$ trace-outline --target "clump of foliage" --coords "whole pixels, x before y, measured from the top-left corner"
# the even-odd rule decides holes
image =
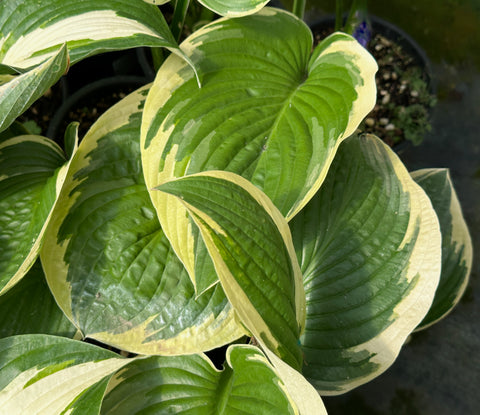
[[[375,104],[375,60],[353,37],[335,32],[312,50],[312,33],[302,20],[289,12],[263,6],[267,2],[201,2],[223,17],[197,29],[178,46],[176,40],[189,2],[177,1],[171,29],[153,0],[84,0],[71,3],[55,0],[41,5],[35,0],[4,0],[0,5],[0,336],[0,407],[7,414],[237,413],[325,413],[320,395],[344,393],[379,375],[392,364],[410,333],[435,323],[452,309],[465,289],[472,258],[470,238],[447,171],[432,169],[409,173],[392,150],[376,137],[355,135],[358,125]],[[138,46],[165,48],[172,52],[160,66],[155,81],[127,96],[100,117],[78,144],[77,124],[68,126],[62,148],[43,136],[24,134],[14,120],[73,64],[95,53]],[[227,345],[222,370],[218,370],[206,353]]]
[[[421,67],[414,55],[399,44],[377,33],[370,42],[369,47],[379,66],[379,72],[377,76],[377,102],[374,108],[361,125],[362,130],[375,134],[391,145],[407,141],[415,145],[421,144],[427,133],[431,131],[431,112],[436,103],[436,97],[432,92],[432,81],[425,71],[425,67]]]

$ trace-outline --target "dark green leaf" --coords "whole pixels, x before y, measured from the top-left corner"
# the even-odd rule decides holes
[[[423,191],[412,179],[396,155],[376,137],[369,136],[360,138],[353,137],[342,144],[323,185],[318,193],[290,224],[294,242],[303,273],[307,302],[306,328],[301,340],[305,358],[303,373],[322,393],[332,394],[345,392],[377,376],[393,363],[405,340],[423,318],[429,309],[439,280],[441,255],[439,226],[435,213],[428,198]]]

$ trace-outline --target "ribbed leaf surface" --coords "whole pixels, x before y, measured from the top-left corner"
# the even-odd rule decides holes
[[[307,305],[306,328],[301,340],[305,358],[303,373],[324,395],[344,392],[377,376],[392,364],[405,340],[423,318],[430,307],[439,280],[441,257],[441,237],[437,218],[429,200],[423,191],[412,179],[395,154],[375,136],[352,138],[343,143],[320,191],[291,223],[292,234],[304,277]]]
[[[281,415],[298,413],[291,402],[283,384],[265,357],[256,347],[236,345],[230,347],[227,353],[227,365],[221,372],[215,369],[205,355],[191,355],[171,357],[158,356],[135,361],[119,372],[112,380],[102,407],[102,415],[122,415],[141,414],[145,415],[179,413],[202,415],[223,414]]]
[[[151,189],[173,178],[208,170],[226,170],[243,176],[262,189],[289,220],[319,189],[340,142],[352,133],[376,101],[374,75],[377,67],[372,57],[351,37],[338,33],[325,40],[311,56],[312,34],[306,25],[289,13],[264,7],[258,14],[234,19],[220,19],[196,32],[182,44],[182,48],[199,70],[203,88],[198,88],[193,72],[182,60],[170,56],[161,68],[147,99],[142,124],[142,160],[147,187]],[[161,222],[175,251],[185,265],[192,279],[196,281],[193,261],[196,241],[181,204],[168,196],[159,192],[151,196]]]
[[[47,224],[50,213],[56,199],[58,186],[63,178],[59,168],[66,162],[62,151],[54,142],[46,138],[38,136],[20,136],[5,140],[0,145],[0,293],[4,293],[19,281],[33,264],[38,254],[43,233]]]
[[[271,349],[296,369],[300,369],[303,363],[298,341],[304,322],[305,297],[300,273],[287,222],[265,194],[241,177],[232,173],[211,171],[181,178],[161,185],[159,190],[176,196],[184,204],[199,228],[220,280],[226,294],[242,322],[254,336],[260,339]]]
[[[207,350],[227,343],[241,336],[244,331],[234,319],[233,311],[219,285],[196,300],[193,286],[184,268],[175,255],[161,229],[144,182],[140,159],[139,137],[141,113],[147,89],[142,89],[124,99],[98,120],[84,138],[75,156],[45,241],[41,256],[48,282],[57,301],[65,313],[85,335],[122,349],[144,354],[167,354],[190,353]]]
[[[197,88],[193,72],[174,56],[163,65],[147,100],[142,137],[147,185],[157,185],[168,177],[174,177],[206,170],[229,170],[250,179],[268,195],[284,215],[292,216],[318,188],[341,140],[352,133],[374,103],[376,65],[372,57],[351,37],[338,33],[323,42],[310,59],[312,36],[307,26],[291,14],[278,10],[266,8],[254,15],[235,19],[221,19],[196,32],[183,43],[182,47],[199,69],[203,88]]]
[[[75,406],[74,400],[91,387],[114,373],[130,361],[111,352],[92,345],[60,337],[43,335],[24,335],[0,339],[0,411],[5,414],[12,415],[57,415],[64,412],[66,408],[71,407],[72,411],[66,413],[73,414],[85,414],[85,412],[72,410]],[[96,393],[88,392],[91,398],[101,399],[103,395]],[[90,400],[89,404],[92,409],[96,403]]]
[[[440,280],[431,309],[418,328],[423,329],[433,324],[447,315],[459,301],[467,286],[470,272],[472,267],[473,251],[471,238],[462,213],[461,207],[451,180],[449,171],[445,169],[424,169],[412,172],[412,177],[425,191],[430,198],[439,219],[442,236],[442,268]]]

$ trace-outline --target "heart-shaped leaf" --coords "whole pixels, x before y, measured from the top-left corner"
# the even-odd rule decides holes
[[[461,207],[452,183],[448,169],[423,169],[411,173],[413,178],[425,191],[429,197],[440,221],[440,228],[442,235],[442,268],[440,280],[432,306],[425,318],[417,329],[423,329],[432,325],[447,315],[459,301],[466,289],[470,272],[472,267],[473,249],[470,235],[462,213]]]
[[[148,414],[189,413],[200,415],[243,413],[247,414],[278,415],[298,413],[293,402],[286,391],[283,383],[265,357],[256,347],[244,345],[234,345],[227,350],[227,363],[222,371],[218,371],[205,355],[167,356],[152,357],[134,361],[116,374],[112,379],[102,407],[102,415],[128,415],[136,413]]]
[[[130,362],[114,353],[89,344],[60,337],[43,335],[23,335],[0,339],[0,406],[2,413],[13,415],[57,415],[70,408],[68,413],[77,414],[86,413],[81,411],[75,412],[75,400],[91,387],[102,381]],[[90,394],[90,398],[102,399],[103,394]]]
[[[229,300],[242,322],[253,335],[263,341],[266,345],[296,369],[300,369],[303,363],[298,341],[305,317],[305,296],[300,272],[287,222],[265,194],[245,179],[233,173],[215,171],[188,176],[165,183],[156,189],[178,198],[188,211],[199,229],[213,262],[222,286]]]
[[[244,330],[238,323],[221,287],[217,285],[196,300],[193,286],[185,270],[173,251],[159,224],[143,179],[139,143],[141,114],[148,88],[143,88],[127,97],[104,114],[92,127],[82,141],[75,155],[42,249],[41,258],[49,285],[60,307],[84,335],[121,349],[143,354],[167,354],[190,353],[208,350],[230,342],[243,335]]]
[[[202,88],[198,88],[193,71],[181,60],[171,55],[160,69],[146,102],[142,126],[142,160],[147,187],[151,189],[170,179],[209,170],[224,170],[236,173],[250,180],[270,197],[287,219],[292,218],[320,187],[340,142],[354,131],[361,120],[373,106],[375,99],[374,75],[377,67],[372,57],[351,37],[338,33],[322,42],[311,57],[312,34],[305,24],[289,13],[275,9],[265,8],[257,14],[241,18],[219,20],[197,31],[181,45],[200,72]],[[194,255],[196,242],[190,223],[181,204],[173,198],[157,191],[151,197],[169,240],[195,284]]]
[[[353,137],[342,144],[323,185],[318,193],[290,224],[293,238],[304,277],[307,309],[305,331],[301,339],[305,360],[303,373],[322,394],[333,394],[345,392],[377,376],[393,363],[405,340],[425,316],[431,304],[439,281],[441,258],[441,238],[438,220],[427,195],[414,181],[393,151],[376,137],[367,136],[359,138]]]

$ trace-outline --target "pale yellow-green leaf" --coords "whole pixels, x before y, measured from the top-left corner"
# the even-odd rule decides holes
[[[304,23],[287,12],[267,7],[253,15],[237,19],[222,18],[197,31],[183,42],[181,48],[199,68],[204,83],[201,89],[196,88],[193,74],[186,62],[172,56],[164,62],[146,100],[142,123],[142,161],[147,188],[151,189],[171,179],[207,170],[228,170],[243,176],[265,192],[289,221],[319,189],[340,142],[354,131],[361,119],[373,106],[375,99],[374,74],[377,68],[375,61],[352,37],[338,32],[325,40],[311,57],[312,34]],[[194,248],[196,242],[192,225],[180,203],[168,195],[151,193],[151,198],[172,245],[195,285]],[[275,30],[267,30],[269,22]]]
[[[297,407],[300,415],[327,415],[327,412],[319,393],[307,380],[303,375],[284,362],[264,345],[262,345],[262,349],[272,364],[278,376],[284,383],[290,397]]]
[[[92,345],[61,337],[36,334],[38,335],[24,335],[8,337],[0,340],[0,415],[56,415],[64,413],[65,409],[87,389],[101,380],[111,375],[132,360],[120,357],[112,352]]]
[[[263,192],[241,176],[230,172],[222,171],[208,171],[189,176],[192,177],[201,176],[217,178],[229,181],[234,184],[239,186],[247,191],[266,211],[272,219],[282,236],[291,259],[292,266],[294,271],[295,285],[295,298],[297,321],[300,327],[303,328],[305,319],[305,295],[301,271],[299,267],[290,232],[287,222],[280,212]],[[182,208],[182,212],[189,210],[193,212],[215,230],[221,233],[222,231],[214,221],[209,216],[190,205],[186,208],[187,204],[180,198],[175,198]],[[213,243],[210,239],[207,246],[211,255],[215,256],[217,269],[217,273],[223,273],[230,274]],[[232,295],[235,294],[241,295],[241,290],[229,279],[233,285],[229,291]],[[248,301],[248,297],[244,296],[239,302]],[[251,326],[256,324],[252,321]],[[204,234],[207,239],[208,237]]]
[[[175,355],[192,353],[195,349],[210,350],[219,347],[219,344],[232,342],[245,334],[245,330],[241,327],[235,314],[230,308],[215,316],[212,313],[209,318],[179,333],[176,333],[175,337],[162,340],[154,339],[155,334],[149,328],[149,323],[159,316],[154,315],[149,319],[125,332],[121,333],[117,333],[110,331],[95,333],[92,337],[106,344],[139,354],[152,355]],[[146,339],[141,342],[140,339]],[[148,339],[154,337],[149,341]]]
[[[70,367],[54,373],[33,383],[28,384],[41,372],[34,368],[24,372],[0,392],[0,413],[7,415],[58,415],[81,393],[90,386],[129,363],[128,360],[119,358],[96,362],[89,362]]]

